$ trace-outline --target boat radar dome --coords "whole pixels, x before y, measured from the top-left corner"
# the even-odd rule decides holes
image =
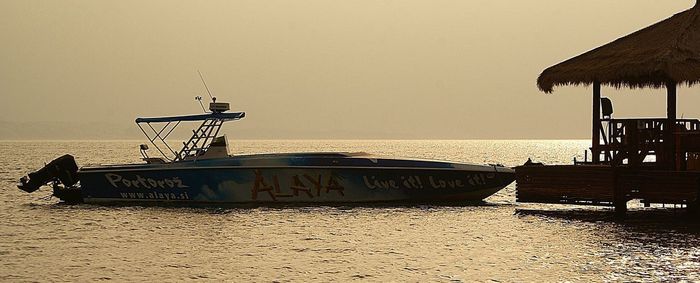
[[[209,105],[209,110],[213,112],[214,113],[221,113],[230,110],[230,106],[229,103],[221,102],[211,102]]]

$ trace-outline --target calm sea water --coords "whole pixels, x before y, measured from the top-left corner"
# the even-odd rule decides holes
[[[20,142],[0,142],[0,281],[169,281],[195,279],[207,281],[300,281],[304,282],[359,281],[661,281],[700,280],[700,225],[681,210],[633,208],[625,220],[614,219],[608,209],[514,203],[514,183],[485,201],[485,205],[457,207],[420,206],[412,207],[309,207],[242,209],[72,206],[56,204],[48,188],[28,195],[14,187],[18,177],[65,153],[73,153],[80,165],[139,161],[138,141],[24,141]],[[570,163],[575,156],[580,158],[589,141],[278,141],[234,141],[232,147],[233,153],[316,151],[365,151],[381,155],[412,157],[480,163],[499,163],[511,166],[522,164],[528,157],[550,163]]]

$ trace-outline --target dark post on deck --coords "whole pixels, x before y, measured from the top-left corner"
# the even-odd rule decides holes
[[[676,126],[676,104],[677,99],[676,90],[676,82],[669,82],[666,84],[667,92],[667,127],[665,135],[665,140],[667,152],[667,160],[669,167],[676,169],[676,152],[675,137],[674,133]]]
[[[594,80],[593,87],[593,99],[592,122],[592,145],[591,149],[592,153],[592,162],[596,163],[600,162],[600,126],[601,124],[600,109],[601,89],[600,82]]]

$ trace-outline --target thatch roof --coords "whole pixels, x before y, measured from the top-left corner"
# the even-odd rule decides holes
[[[693,85],[700,82],[700,7],[697,3],[694,7],[655,24],[546,69],[540,75],[537,82],[541,91],[551,92],[556,85],[587,85],[597,81],[604,85],[619,87],[624,86],[632,88],[643,87],[661,87],[669,83]]]

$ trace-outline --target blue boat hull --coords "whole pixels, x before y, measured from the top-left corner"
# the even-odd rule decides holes
[[[153,203],[180,205],[219,204],[328,203],[417,202],[446,202],[479,201],[491,195],[511,183],[515,176],[510,168],[491,166],[477,166],[478,170],[465,170],[454,168],[387,168],[308,166],[264,166],[258,167],[236,166],[206,166],[200,167],[141,168],[96,168],[82,169],[78,172],[83,201],[87,203]]]

